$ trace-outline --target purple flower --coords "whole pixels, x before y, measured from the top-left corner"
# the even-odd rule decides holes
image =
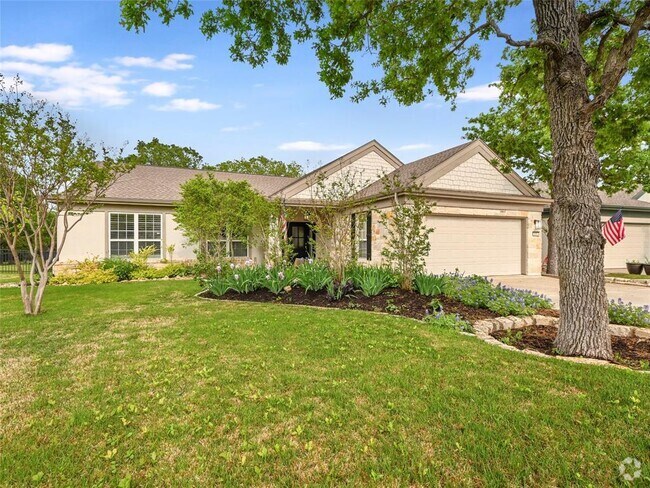
[[[285,277],[283,272],[281,270],[278,274],[278,278],[281,280],[285,279],[283,278]]]

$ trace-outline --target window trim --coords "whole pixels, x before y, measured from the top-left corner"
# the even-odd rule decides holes
[[[116,257],[125,257],[121,255],[113,255],[111,251],[111,242],[133,242],[133,251],[138,253],[140,241],[149,242],[160,242],[160,254],[157,256],[151,256],[150,259],[156,259],[160,260],[164,258],[164,254],[165,250],[164,246],[165,242],[164,223],[164,214],[155,212],[108,212],[107,230],[108,242],[107,257],[111,258]],[[111,236],[111,215],[134,215],[134,232],[133,239],[122,239],[118,238],[114,239]],[[160,239],[139,239],[139,221],[140,215],[155,216],[160,216]]]

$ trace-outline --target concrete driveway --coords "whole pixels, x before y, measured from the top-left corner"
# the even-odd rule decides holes
[[[494,281],[495,284],[500,282],[507,286],[523,289],[529,289],[548,296],[554,303],[557,308],[559,301],[559,280],[555,278],[543,276],[532,276],[517,275],[513,276],[490,276]],[[642,286],[620,284],[616,283],[607,283],[606,287],[608,298],[616,300],[622,298],[624,302],[631,302],[635,305],[640,306],[650,304],[650,288]]]

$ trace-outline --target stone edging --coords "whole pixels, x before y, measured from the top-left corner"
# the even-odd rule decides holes
[[[630,285],[646,287],[650,287],[650,279],[632,279],[613,277],[607,277],[606,275],[605,280],[608,283],[612,283]]]
[[[611,363],[607,361],[589,358],[558,356],[550,356],[541,352],[529,349],[520,349],[506,344],[491,336],[491,333],[495,331],[517,329],[534,325],[552,326],[557,327],[559,322],[558,318],[539,315],[533,315],[533,316],[521,317],[510,316],[478,321],[473,324],[476,336],[485,342],[506,349],[542,357],[553,358],[586,364],[592,364],[612,366],[628,369],[624,366]],[[637,337],[646,339],[650,339],[650,329],[612,324],[609,324],[609,331],[611,335],[626,337]],[[647,373],[647,371],[641,371]]]

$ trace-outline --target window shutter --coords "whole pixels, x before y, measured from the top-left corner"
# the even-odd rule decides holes
[[[356,214],[351,214],[351,239],[352,255],[353,259],[356,259],[357,255],[356,231]]]
[[[371,252],[372,246],[372,212],[368,210],[367,214],[366,225],[366,237],[367,255],[367,259],[369,262],[372,258],[372,250]]]

